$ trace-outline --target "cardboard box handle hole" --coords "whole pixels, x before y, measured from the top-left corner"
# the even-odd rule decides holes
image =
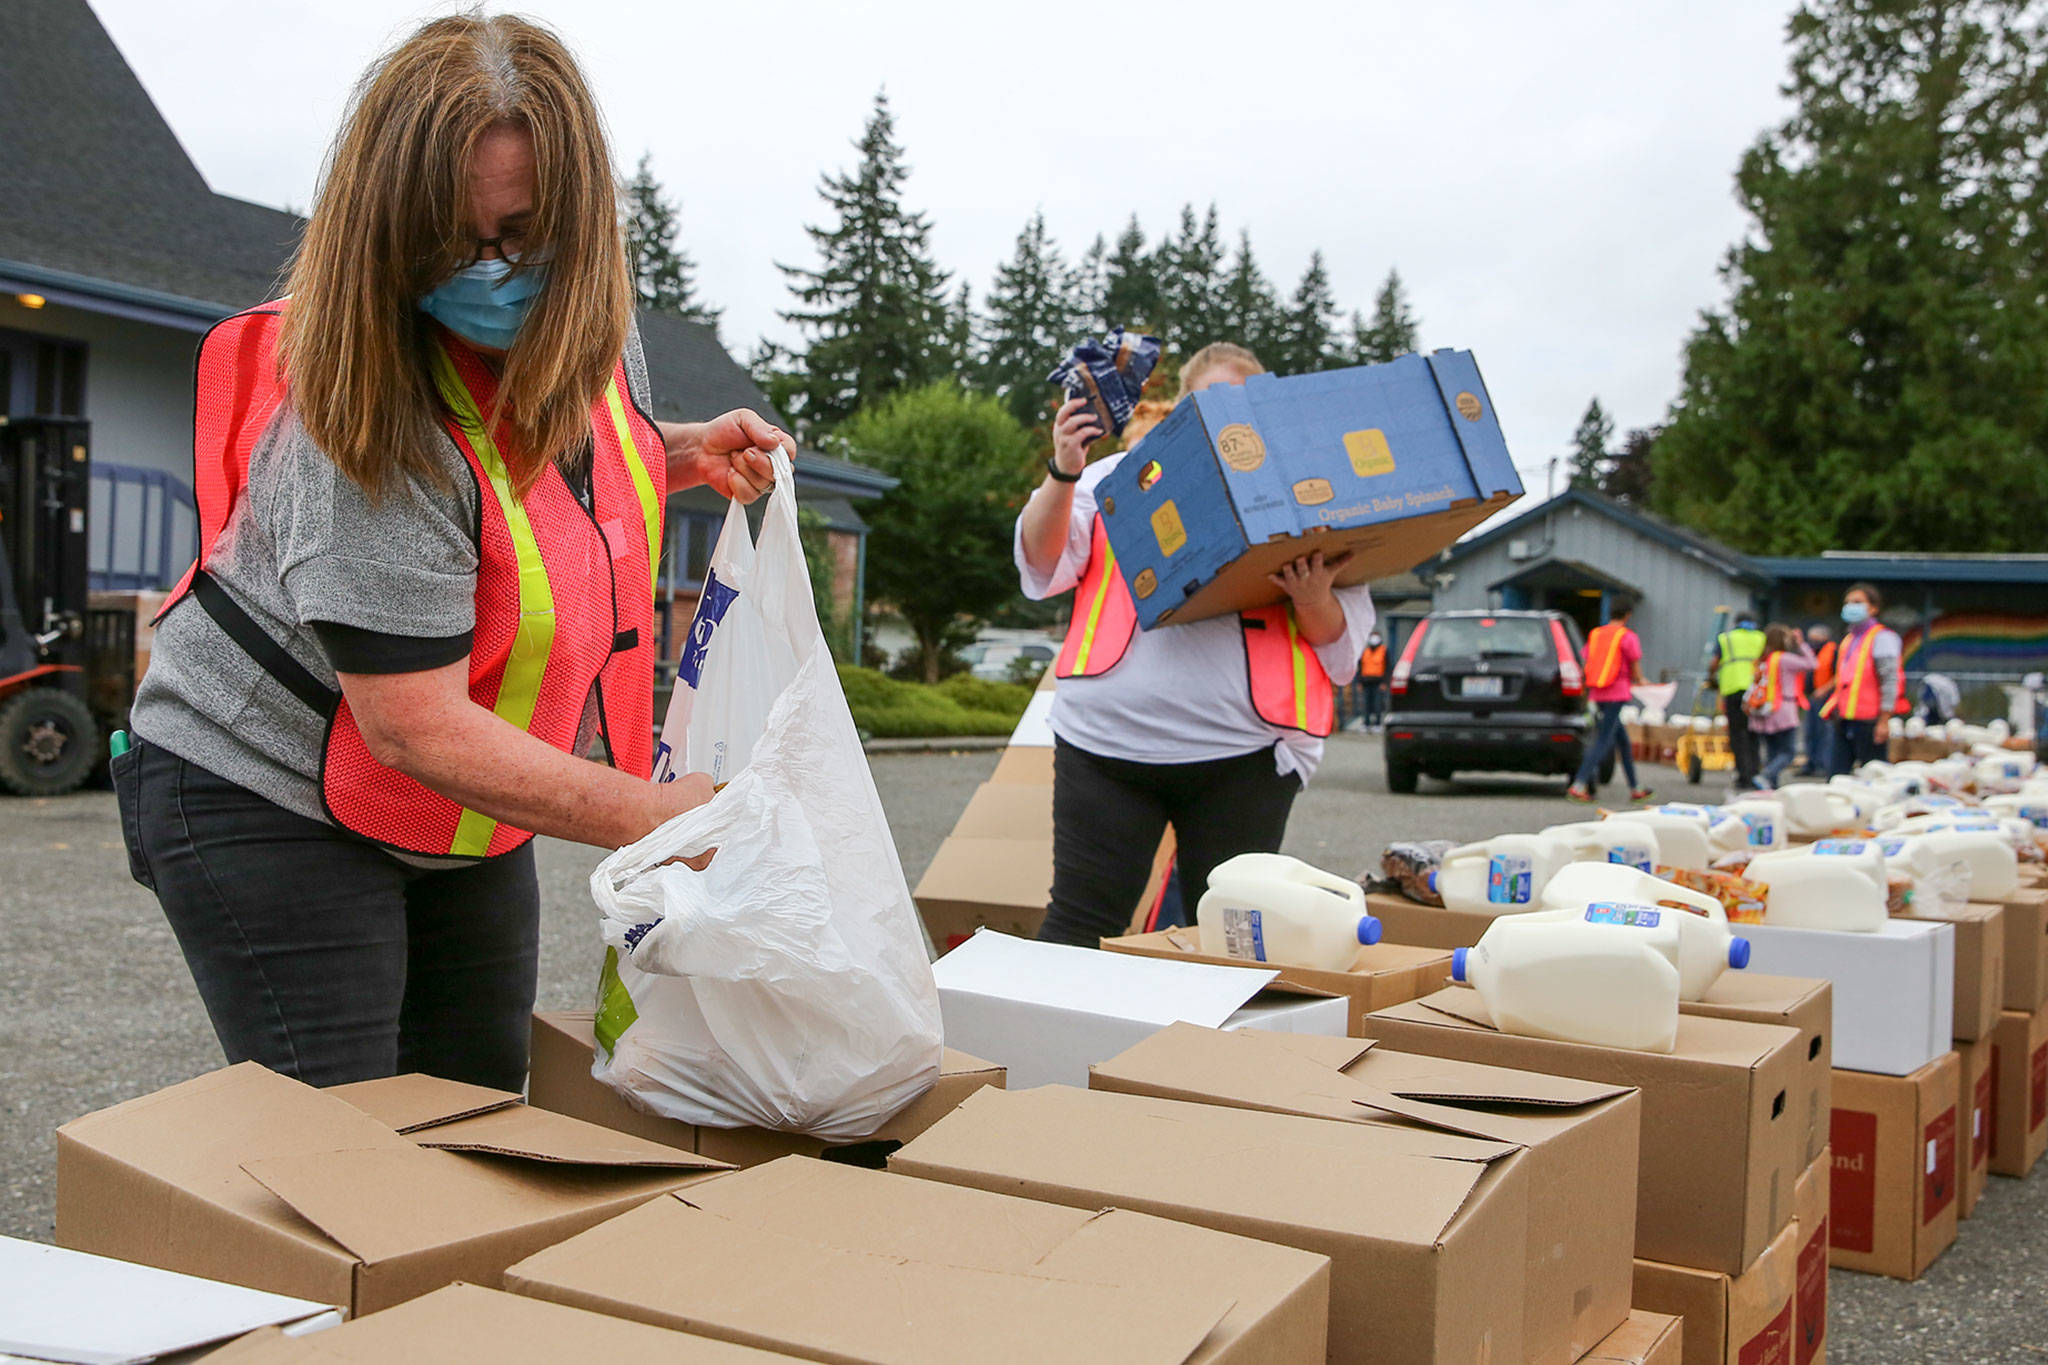
[[[1780,1091],[1773,1101],[1771,1117],[1774,1121],[1783,1115],[1786,1102],[1786,1092]]]

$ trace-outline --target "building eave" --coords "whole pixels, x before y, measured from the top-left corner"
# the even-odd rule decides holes
[[[118,282],[13,260],[0,259],[0,293],[40,295],[49,302],[86,311],[201,334],[221,319],[237,311],[234,306],[216,301],[198,300]]]

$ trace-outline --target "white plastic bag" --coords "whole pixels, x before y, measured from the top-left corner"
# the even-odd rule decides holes
[[[937,1080],[943,1032],[936,991],[914,908],[863,752],[818,623],[797,528],[793,472],[778,452],[776,485],[757,547],[737,507],[729,517],[712,564],[722,595],[694,625],[685,657],[693,687],[680,678],[664,735],[684,737],[668,768],[710,772],[722,788],[712,800],[603,860],[591,877],[608,954],[599,993],[595,1074],[641,1108],[690,1123],[723,1127],[755,1125],[846,1141],[866,1137]],[[675,861],[718,850],[703,873]]]

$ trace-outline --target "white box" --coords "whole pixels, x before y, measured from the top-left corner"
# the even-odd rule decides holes
[[[291,1336],[340,1324],[341,1312],[325,1305],[114,1259],[0,1236],[0,1360],[22,1359],[100,1365],[130,1365],[225,1341],[257,1328],[279,1325]]]
[[[1031,941],[983,929],[934,964],[948,1045],[1009,1068],[1008,1084],[1013,1090],[1054,1083],[1086,1088],[1091,1065],[1115,1056],[1176,1021],[1226,1029],[1246,1028],[1343,1037],[1348,1029],[1347,998],[1276,993],[1254,1000],[1279,974],[1270,969],[1169,961]]]
[[[1732,927],[1753,945],[1749,970],[1776,975],[1827,979],[1833,983],[1833,1064],[1836,1068],[1901,1076],[1913,1073],[1951,1049],[1955,943],[1953,925],[1891,918],[1878,931],[1863,933],[1744,924]]]

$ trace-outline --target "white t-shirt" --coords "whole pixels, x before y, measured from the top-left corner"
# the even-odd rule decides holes
[[[1265,723],[1252,707],[1241,625],[1234,615],[1137,631],[1121,660],[1108,673],[1059,680],[1048,722],[1057,737],[1090,753],[1119,760],[1160,764],[1192,763],[1232,757],[1272,747],[1279,773],[1298,773],[1305,784],[1319,764],[1325,746],[1320,738]],[[1097,505],[1095,488],[1125,456],[1120,452],[1088,466],[1075,487],[1066,544],[1051,575],[1037,574],[1024,556],[1021,515],[1013,543],[1024,595],[1038,601],[1076,588],[1087,569]],[[1334,687],[1352,681],[1376,616],[1367,585],[1335,590],[1346,619],[1344,634],[1315,650]]]

